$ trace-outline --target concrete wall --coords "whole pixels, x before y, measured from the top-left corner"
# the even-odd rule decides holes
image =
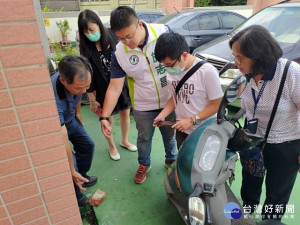
[[[46,41],[39,2],[35,0],[0,0],[0,119],[0,225],[47,225],[51,224],[60,225],[78,225],[82,223],[78,208],[62,135],[49,74],[45,58],[45,50],[49,47],[42,44]]]
[[[252,5],[253,7],[253,14],[264,8],[268,7],[268,6],[276,4],[283,1],[284,0],[247,0],[247,5]]]

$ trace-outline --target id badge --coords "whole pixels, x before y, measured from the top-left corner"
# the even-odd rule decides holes
[[[255,119],[248,120],[247,125],[247,129],[253,134],[255,134],[257,130],[258,118],[253,118]]]

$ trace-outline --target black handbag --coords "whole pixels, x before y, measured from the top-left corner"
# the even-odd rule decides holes
[[[268,137],[277,109],[281,95],[285,81],[287,73],[288,68],[291,62],[291,61],[288,60],[285,66],[283,74],[279,88],[274,105],[266,131],[265,136],[263,137],[259,137],[254,135],[249,131],[248,130],[241,127],[239,123],[238,122],[239,126],[236,130],[236,132],[233,137],[233,138],[229,139],[228,144],[228,149],[236,151],[245,151],[250,150],[259,145],[263,147]]]

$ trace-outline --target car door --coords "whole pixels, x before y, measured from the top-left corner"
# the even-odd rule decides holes
[[[195,17],[185,24],[184,28],[189,31],[189,37],[185,37],[191,40],[187,40],[190,45],[190,50],[192,51],[197,47],[206,43],[224,34],[224,32],[221,28],[221,24],[217,12],[211,12],[207,13],[204,13]]]

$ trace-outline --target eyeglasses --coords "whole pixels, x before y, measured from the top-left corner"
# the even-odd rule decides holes
[[[240,65],[245,58],[237,59],[232,53],[230,57],[232,60],[233,61]]]
[[[137,23],[135,31],[131,36],[128,36],[124,38],[119,38],[118,36],[118,40],[122,42],[122,43],[129,42],[133,39],[136,33],[138,25],[138,23]]]
[[[177,61],[180,62],[181,60],[181,56],[177,59],[176,60],[171,66],[167,66],[165,65],[166,68],[173,68],[177,62]]]

